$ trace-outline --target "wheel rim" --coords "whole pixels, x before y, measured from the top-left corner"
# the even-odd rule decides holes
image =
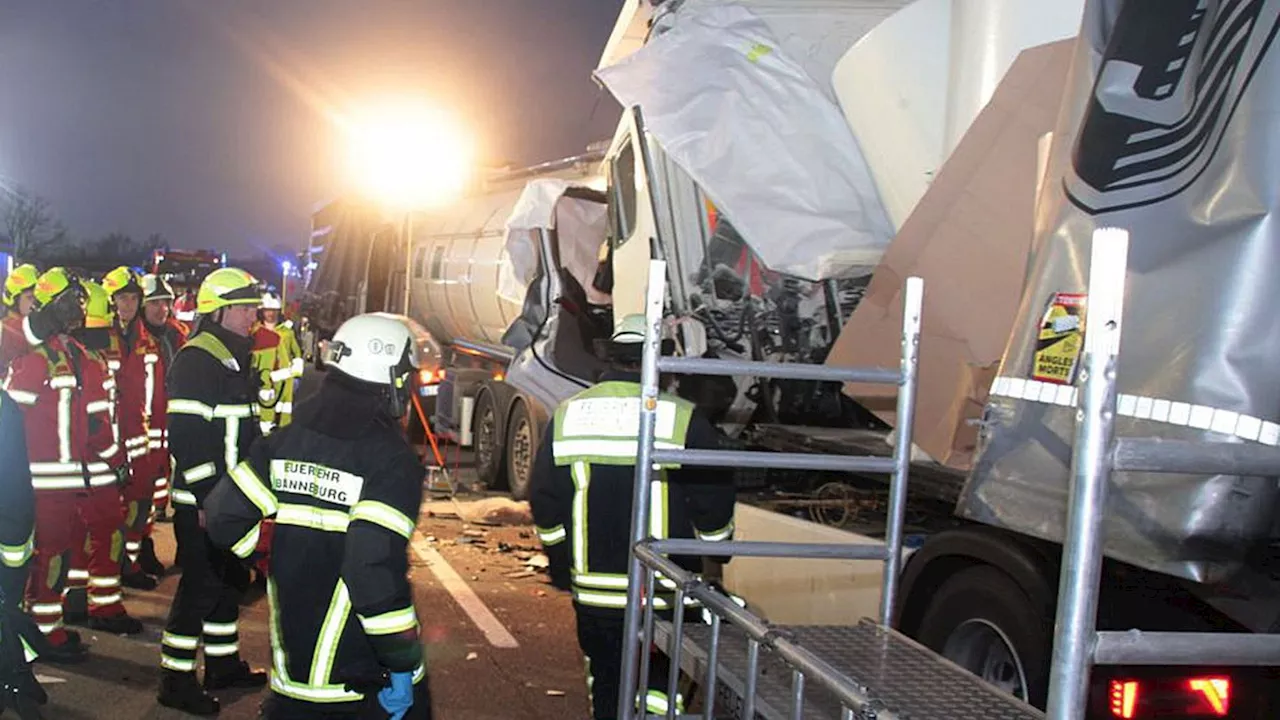
[[[983,619],[971,619],[957,627],[946,641],[943,650],[944,656],[998,689],[1025,701],[1027,700],[1027,682],[1024,664],[1006,634],[995,625]]]
[[[478,468],[488,471],[494,466],[494,458],[495,414],[492,407],[486,407],[482,412],[477,424],[476,443],[476,461]]]
[[[531,424],[527,419],[521,418],[513,430],[510,454],[512,461],[512,478],[513,486],[523,487],[531,471],[533,442]]]

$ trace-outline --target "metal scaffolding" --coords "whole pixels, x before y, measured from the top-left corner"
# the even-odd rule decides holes
[[[1170,632],[1097,632],[1096,615],[1103,556],[1106,491],[1112,472],[1209,473],[1280,476],[1280,449],[1253,444],[1115,437],[1116,365],[1120,343],[1128,237],[1123,230],[1105,229],[1095,232],[1089,281],[1083,370],[1077,391],[1078,407],[1047,709],[1045,714],[996,689],[891,629],[902,558],[902,534],[910,455],[923,287],[920,278],[909,278],[905,284],[901,364],[898,370],[841,368],[667,357],[660,357],[666,270],[664,261],[651,262],[647,299],[640,430],[632,523],[633,554],[629,572],[619,718],[714,718],[718,686],[726,685],[742,700],[737,717],[856,719],[947,718],[1029,720],[1083,720],[1087,714],[1089,678],[1094,664],[1280,666],[1280,635],[1218,634]],[[659,372],[897,384],[897,441],[892,458],[654,448]],[[656,463],[716,466],[892,473],[885,544],[865,546],[655,539],[648,537],[649,489]],[[884,560],[885,567],[878,624],[866,620],[850,629],[771,626],[671,560],[669,555],[699,555]],[[657,638],[663,643],[672,665],[666,681],[667,709],[661,716],[636,709],[636,702],[650,685],[648,650]],[[709,627],[687,622],[678,610],[669,621],[656,618],[652,601],[657,583],[674,593],[673,609],[694,600],[710,613]],[[681,671],[700,679],[704,703],[699,715],[678,714],[676,699]]]
[[[788,669],[787,718],[815,717],[815,703],[806,710],[806,698],[813,694],[843,719],[873,715],[880,720],[912,716],[887,707],[862,681],[849,675],[850,658],[836,663],[804,645],[805,633],[770,625],[667,558],[670,554],[879,560],[884,562],[879,623],[807,634],[815,642],[830,640],[847,645],[839,631],[860,635],[846,640],[876,650],[868,675],[914,667],[921,682],[943,688],[937,677],[966,684],[983,698],[1005,705],[978,680],[890,630],[902,564],[903,517],[906,505],[924,283],[918,278],[909,278],[905,285],[900,367],[895,370],[872,368],[863,369],[702,359],[660,357],[666,270],[664,261],[651,262],[646,303],[647,326],[642,369],[641,416],[632,523],[633,554],[629,575],[619,715],[624,720],[637,717],[636,699],[650,686],[648,649],[659,631],[666,635],[666,649],[671,661],[666,683],[667,711],[661,718],[693,717],[678,714],[676,698],[687,641],[707,635],[704,655],[697,660],[704,673],[702,718],[715,718],[716,689],[721,680],[739,687],[741,718],[776,715],[762,685],[763,667],[780,663]],[[660,372],[890,384],[898,386],[896,443],[892,458],[654,448]],[[875,472],[892,474],[885,544],[867,546],[656,539],[648,537],[650,484],[655,481],[654,464]],[[745,668],[729,681],[727,635],[745,640]],[[709,628],[689,628],[682,611],[688,600],[694,600],[710,613]],[[654,600],[658,583],[674,592],[670,622],[655,619]],[[948,716],[946,707],[936,708],[939,717]],[[921,695],[937,699],[937,691]]]

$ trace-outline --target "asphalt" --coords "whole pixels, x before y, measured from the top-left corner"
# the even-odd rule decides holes
[[[436,720],[481,720],[585,718],[589,716],[582,662],[577,646],[571,605],[567,595],[552,588],[538,567],[537,538],[527,524],[495,526],[475,523],[467,509],[474,496],[460,496],[457,503],[437,497],[436,502],[424,505],[410,552],[410,577],[420,621]],[[179,577],[172,569],[155,591],[128,591],[125,606],[146,626],[142,636],[120,637],[82,630],[91,647],[91,658],[75,666],[38,664],[35,668],[51,699],[42,711],[48,720],[170,720],[189,716],[157,705],[155,695],[159,682],[159,639]],[[240,625],[242,656],[255,666],[266,668],[270,661],[266,599],[260,597],[241,608]],[[256,718],[265,692],[222,691],[214,694],[222,701],[221,719],[234,720]],[[173,558],[172,525],[159,524],[155,534],[158,553],[166,563]],[[468,471],[464,466],[455,469],[464,479]],[[303,391],[315,384],[308,378]]]

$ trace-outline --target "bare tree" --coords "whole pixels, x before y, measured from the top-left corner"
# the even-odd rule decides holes
[[[31,255],[38,254],[42,246],[63,242],[66,236],[66,230],[55,218],[47,200],[19,187],[10,194],[8,208],[4,217],[6,230],[15,247],[15,255],[24,259]]]

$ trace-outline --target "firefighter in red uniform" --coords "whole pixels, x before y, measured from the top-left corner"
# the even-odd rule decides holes
[[[176,354],[185,342],[188,334],[188,327],[172,315],[173,290],[164,279],[152,274],[142,276],[143,306],[141,316],[143,326],[158,348],[159,362],[155,369],[154,383],[150,387],[151,408],[148,449],[151,455],[150,461],[156,472],[152,497],[152,509],[141,543],[138,564],[144,572],[157,577],[164,575],[165,567],[156,556],[152,536],[154,521],[164,517],[169,498],[170,477],[172,468],[168,445],[167,390],[164,380]]]
[[[126,586],[141,589],[154,589],[159,581],[140,566],[142,543],[147,533],[157,478],[169,468],[157,466],[158,453],[152,452],[151,443],[161,444],[162,429],[152,427],[154,418],[165,414],[165,402],[157,404],[157,386],[164,385],[159,343],[144,329],[140,314],[143,294],[140,276],[129,267],[121,266],[108,273],[102,281],[114,309],[115,321],[112,331],[120,350],[120,369],[116,375],[118,423],[130,465],[130,477],[122,492],[125,510],[125,559],[121,578]]]
[[[39,273],[33,265],[25,264],[14,268],[4,282],[3,298],[6,314],[0,326],[0,374],[5,373],[13,360],[29,350],[31,337],[24,328],[24,320],[32,311],[35,304],[34,289]]]
[[[141,624],[124,612],[119,585],[119,557],[111,558],[113,541],[118,541],[122,517],[119,488],[129,472],[122,446],[115,442],[112,429],[108,371],[103,361],[69,334],[84,323],[83,288],[75,278],[59,267],[40,276],[35,293],[38,304],[67,307],[67,312],[58,313],[59,324],[43,343],[13,363],[6,386],[10,396],[23,407],[29,463],[37,505],[35,561],[27,590],[28,609],[53,648],[75,650],[80,644],[79,636],[64,629],[62,592],[68,555],[88,533],[90,547],[91,601],[91,627],[110,632],[140,632]]]
[[[130,485],[133,460],[137,459],[136,442],[127,444],[126,439],[138,436],[140,421],[132,407],[122,410],[121,375],[127,381],[138,373],[136,364],[126,351],[120,335],[114,328],[111,301],[105,289],[96,283],[85,281],[86,307],[84,327],[72,333],[76,340],[105,363],[109,374],[107,384],[115,442],[124,452],[129,470],[115,487],[113,505],[116,528],[107,536],[108,493],[104,488],[89,499],[92,504],[101,504],[93,509],[103,526],[97,529],[86,525],[87,541],[80,546],[80,552],[72,554],[71,569],[85,580],[69,579],[68,586],[74,590],[78,582],[88,589],[83,603],[69,595],[64,596],[64,614],[67,622],[114,633],[135,634],[142,630],[141,623],[127,615],[121,602],[121,571],[125,564],[124,546],[126,529],[123,493]],[[82,612],[81,618],[73,618],[73,608]],[[95,539],[95,534],[109,537],[109,541]],[[108,567],[114,568],[108,576]]]

